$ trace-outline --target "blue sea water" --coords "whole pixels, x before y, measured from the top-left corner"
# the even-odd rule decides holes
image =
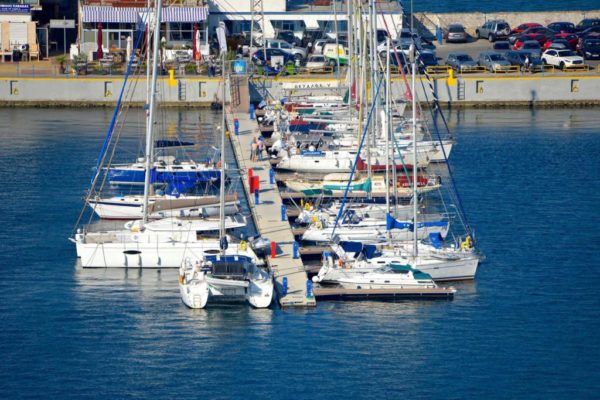
[[[600,9],[600,5],[597,0],[546,1],[542,0],[534,0],[525,2],[516,0],[496,1],[498,0],[483,0],[475,1],[453,0],[440,1],[426,0],[402,0],[402,3],[406,9],[410,9],[411,3],[415,11],[424,11],[444,13],[455,12],[481,12],[485,13],[496,12],[522,12],[545,11],[580,11],[596,10]]]
[[[600,388],[600,300],[600,114],[597,109],[552,110],[470,110],[450,113],[448,122],[458,142],[452,154],[452,164],[465,207],[487,261],[480,268],[476,282],[457,284],[458,292],[454,301],[382,303],[374,302],[320,302],[315,310],[254,310],[244,306],[222,306],[199,310],[187,310],[179,300],[176,271],[86,270],[77,267],[74,246],[68,242],[111,112],[100,109],[0,109],[0,280],[0,399],[63,398],[117,399],[160,398],[260,399],[277,398],[381,398],[596,399]],[[173,130],[181,129],[207,144],[214,142],[214,115],[207,111],[163,111]],[[137,139],[133,133],[123,139],[134,149]],[[144,120],[137,110],[138,125]]]

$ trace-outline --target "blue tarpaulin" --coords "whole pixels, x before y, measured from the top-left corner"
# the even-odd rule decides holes
[[[390,214],[387,214],[386,219],[386,228],[387,230],[398,229],[408,229],[412,231],[413,229],[413,224],[409,222],[403,222],[395,220]]]

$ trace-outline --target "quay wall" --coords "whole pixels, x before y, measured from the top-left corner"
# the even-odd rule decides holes
[[[470,34],[474,35],[476,28],[482,25],[485,21],[495,19],[503,19],[508,22],[511,28],[527,22],[536,22],[546,25],[552,22],[562,21],[571,22],[576,24],[585,18],[600,18],[600,9],[596,10],[580,11],[564,11],[516,12],[499,12],[485,13],[481,12],[459,13],[434,13],[426,12],[414,13],[414,17],[416,21],[415,26],[419,25],[428,30],[433,34],[436,26],[445,27],[452,23],[461,23]]]
[[[600,72],[560,74],[462,75],[455,78],[443,77],[434,78],[430,83],[424,78],[418,78],[416,85],[418,99],[424,101],[433,97],[431,86],[442,104],[458,107],[483,107],[506,106],[526,104],[544,106],[583,105],[600,105]],[[113,106],[117,101],[122,82],[122,77],[72,78],[44,78],[0,77],[0,106]],[[173,82],[163,78],[158,81],[159,100],[162,106],[181,107],[208,107],[215,100],[220,101],[222,89],[218,78],[181,78]],[[252,103],[260,101],[259,95],[267,90],[273,100],[285,97],[309,95],[330,94],[343,84],[343,79],[310,77],[310,79],[292,78],[269,79],[251,82],[250,89]],[[144,105],[146,90],[144,81],[140,81],[133,89],[133,98],[126,93],[125,98],[132,98],[134,103]],[[396,98],[403,98],[406,83],[399,77],[393,79],[393,93]],[[340,89],[339,93],[343,95],[346,89]]]
[[[43,77],[34,78],[20,77],[12,77],[0,78],[0,106],[69,106],[73,105],[82,106],[113,106],[118,100],[124,79],[120,76],[104,76],[91,78]],[[162,105],[173,106],[181,106],[198,105],[209,106],[212,102],[221,98],[222,88],[218,78],[194,78],[178,79],[171,81],[167,78],[162,78],[157,81],[159,100]],[[128,86],[127,93],[122,97],[142,106],[146,100],[146,85],[145,80],[141,80]]]
[[[518,106],[524,104],[544,106],[584,105],[600,105],[600,73],[576,75],[578,74],[547,76],[520,74],[516,76],[489,75],[467,76],[460,76],[454,79],[446,77],[433,78],[431,84],[424,78],[418,78],[415,87],[419,101],[433,100],[432,86],[441,104],[459,107],[469,107]],[[304,82],[284,78],[266,85],[273,98],[289,97],[307,95],[319,95],[336,90],[331,88],[342,81],[331,80],[320,80],[313,78]],[[392,84],[392,94],[398,99],[404,98],[406,84],[401,78],[394,78]],[[344,90],[340,90],[340,94],[344,95]]]

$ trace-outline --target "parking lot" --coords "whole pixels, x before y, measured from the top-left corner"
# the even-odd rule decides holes
[[[492,50],[492,43],[484,39],[475,40],[474,38],[472,38],[466,43],[445,43],[441,44],[435,43],[436,48],[435,50],[439,63],[443,65],[449,53],[456,52],[463,52],[469,54],[476,61],[481,52],[485,51]],[[585,64],[589,65],[590,69],[590,72],[594,73],[598,72],[597,68],[600,63],[600,60],[585,60]]]

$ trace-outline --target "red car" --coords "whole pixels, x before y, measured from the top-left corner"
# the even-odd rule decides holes
[[[513,50],[518,50],[522,47],[524,42],[529,40],[533,40],[539,42],[541,47],[545,44],[548,39],[545,35],[541,34],[526,34],[518,37],[513,46]]]
[[[550,48],[558,49],[561,48],[567,49],[570,48],[570,43],[565,40],[561,38],[550,38],[542,47],[542,51],[544,51]]]
[[[578,36],[572,33],[565,32],[561,32],[553,36],[553,38],[558,39],[562,39],[566,40],[569,44],[569,46],[573,51],[577,46],[578,40],[579,40]]]
[[[526,30],[530,28],[537,27],[541,27],[542,25],[538,23],[535,23],[532,22],[528,23],[524,23],[512,29],[511,34],[519,34]]]

